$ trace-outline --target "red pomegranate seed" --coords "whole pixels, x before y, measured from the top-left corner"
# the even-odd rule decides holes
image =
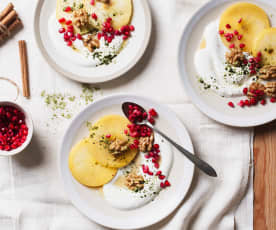
[[[257,104],[257,100],[255,98],[251,98],[250,101],[250,105],[256,105]]]
[[[91,0],[90,4],[93,5],[95,5],[95,0]]]
[[[154,163],[154,167],[158,169],[159,167],[159,163]]]
[[[158,117],[156,116],[158,115],[155,109],[151,108],[149,111],[149,114],[154,117]]]
[[[248,91],[248,88],[245,87],[243,90],[243,94],[246,95],[247,95]]]
[[[153,174],[153,172],[149,171],[148,170],[148,175],[152,176]]]
[[[101,32],[100,34],[99,32],[97,35],[98,40],[100,40],[102,36]]]
[[[237,104],[241,107],[245,107],[243,106],[245,105],[243,100],[239,100],[241,101]]]
[[[245,100],[244,103],[246,106],[250,106],[250,104],[249,100]]]
[[[67,20],[64,18],[65,17],[61,18],[57,21],[59,21],[59,23],[63,23]]]
[[[159,149],[160,148],[159,144],[154,144],[153,147],[155,149]]]
[[[63,10],[66,12],[71,12],[72,10],[73,9],[69,6],[68,6]]]
[[[239,35],[239,32],[236,30],[234,30],[234,34],[237,35]]]
[[[70,21],[69,19],[67,22],[66,20],[66,25],[71,25],[72,23],[71,19]]]
[[[71,41],[67,41],[67,46],[72,46],[72,41],[70,40]]]
[[[144,173],[148,173],[149,169],[150,168],[146,165],[142,165],[142,169]]]
[[[224,30],[219,30],[219,34],[222,35],[224,34]]]
[[[239,46],[241,49],[245,47],[245,44],[243,43],[242,42]]]
[[[161,182],[160,185],[161,188],[165,188],[165,186],[163,182]]]
[[[106,137],[106,138],[110,138],[111,136],[111,134],[107,134]]]
[[[167,179],[164,183],[166,187],[169,187],[171,185],[169,181]]]
[[[75,41],[76,40],[76,36],[72,36],[71,39],[71,41]]]
[[[135,31],[135,27],[132,25],[129,26],[130,30],[131,31]]]
[[[226,24],[226,26],[225,26],[228,30],[229,28],[230,30],[231,26],[230,24]]]
[[[163,175],[159,175],[159,179],[161,180],[165,179],[165,176]]]
[[[234,102],[228,102],[228,105],[233,108],[235,107],[233,103]]]
[[[271,103],[275,103],[276,102],[276,98],[272,97],[270,100]]]
[[[238,35],[238,40],[241,40],[243,36],[244,35]]]
[[[98,18],[98,16],[94,13],[92,13],[91,16],[94,20],[97,20]]]
[[[226,37],[226,39],[229,43],[232,39],[231,37]]]
[[[229,48],[235,48],[235,44],[233,43],[234,44],[230,44]]]
[[[76,37],[78,38],[76,39],[82,40],[82,38],[81,34],[78,33]]]
[[[59,31],[59,33],[64,33],[65,32],[65,28],[60,28]]]
[[[162,174],[162,172],[160,170],[156,172],[157,177],[158,176]]]
[[[262,99],[260,103],[260,104],[265,105],[266,104],[266,100],[264,99]]]
[[[149,116],[148,119],[148,120],[153,126],[155,123],[155,121],[153,117]]]
[[[251,76],[252,75],[256,74],[256,69],[255,71],[254,69],[250,71]]]
[[[257,55],[257,57],[261,58],[262,57],[262,53],[260,52],[258,52]]]
[[[238,21],[238,23],[241,23],[242,22],[242,18],[241,17]]]
[[[124,35],[123,38],[123,40],[127,40],[128,38],[128,36]]]

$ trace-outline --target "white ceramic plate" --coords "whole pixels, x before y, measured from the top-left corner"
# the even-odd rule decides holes
[[[188,133],[183,125],[174,113],[167,107],[156,103],[148,99],[142,97],[127,95],[118,95],[114,96],[109,96],[95,102],[82,111],[72,122],[67,130],[62,143],[59,158],[59,165],[62,179],[64,184],[65,190],[68,194],[73,204],[85,215],[90,219],[104,226],[119,229],[134,229],[148,226],[156,223],[166,217],[177,208],[187,193],[192,181],[194,169],[194,165],[175,149],[173,149],[174,158],[172,168],[169,176],[169,180],[172,185],[160,193],[154,201],[138,209],[125,211],[113,208],[107,203],[97,190],[88,188],[80,184],[72,177],[68,167],[68,158],[70,150],[74,144],[87,135],[88,131],[85,125],[86,121],[95,121],[104,115],[111,114],[123,114],[121,110],[121,104],[126,101],[132,101],[142,105],[145,109],[155,108],[159,115],[156,125],[178,142],[184,147],[193,152],[193,148],[191,140]]]
[[[185,91],[195,105],[204,113],[211,118],[217,121],[228,125],[242,127],[247,127],[260,125],[271,121],[276,118],[276,104],[269,103],[265,106],[260,105],[248,108],[241,108],[238,106],[234,109],[228,106],[227,102],[232,101],[236,104],[242,98],[223,98],[211,92],[203,91],[200,89],[198,81],[196,77],[197,75],[193,62],[195,53],[199,46],[205,26],[212,21],[219,18],[222,12],[230,5],[238,1],[233,0],[213,0],[203,6],[200,10],[196,12],[187,25],[181,38],[178,57],[178,63],[181,76],[183,80]],[[269,16],[273,26],[276,27],[276,2],[268,0],[259,0],[257,1],[247,1],[256,4],[263,8]]]
[[[133,12],[133,17],[131,23],[135,26],[135,30],[133,33],[126,46],[116,58],[116,62],[106,66],[107,65],[100,66],[96,68],[78,65],[69,61],[60,54],[55,48],[50,38],[48,30],[48,20],[55,13],[56,7],[56,0],[39,0],[36,8],[34,24],[35,37],[39,48],[46,61],[57,71],[66,76],[76,81],[88,83],[95,83],[104,82],[118,77],[125,73],[137,63],[142,56],[150,40],[151,28],[151,15],[147,0],[133,0],[134,9]]]

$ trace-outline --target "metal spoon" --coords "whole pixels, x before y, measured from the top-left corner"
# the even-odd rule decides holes
[[[201,170],[208,175],[213,177],[217,177],[217,174],[215,170],[207,163],[185,149],[170,138],[155,127],[149,122],[145,120],[146,121],[140,122],[136,121],[133,123],[140,125],[145,125],[149,127],[156,132],[162,136],[173,145],[182,153],[192,162]],[[129,117],[129,105],[136,106],[143,112],[146,112],[144,108],[139,105],[135,103],[130,102],[126,102],[122,104],[122,109],[124,113],[127,118]]]

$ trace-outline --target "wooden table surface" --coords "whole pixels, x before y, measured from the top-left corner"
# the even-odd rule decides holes
[[[254,164],[255,166],[254,181],[254,230],[276,230],[276,122],[255,128],[254,151]]]

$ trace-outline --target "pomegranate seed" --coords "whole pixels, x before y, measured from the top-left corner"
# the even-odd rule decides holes
[[[92,13],[91,17],[95,20],[99,19],[98,18],[98,16],[94,13]]]
[[[254,61],[253,57],[252,59],[251,57],[249,60],[250,63],[253,63]]]
[[[152,108],[149,110],[149,114],[153,117],[156,117],[158,115],[156,111],[154,111],[156,110]]]
[[[169,181],[167,179],[164,183],[166,187],[169,187],[171,185]]]
[[[228,102],[228,105],[233,108],[234,108],[234,106],[233,102]]]
[[[146,165],[142,165],[142,169],[144,173],[148,173],[149,169],[150,168]]]
[[[73,42],[72,44],[72,41],[67,41],[67,46],[72,46]]]
[[[255,98],[251,98],[250,101],[250,105],[256,105],[257,104],[257,100]]]
[[[149,116],[148,119],[148,120],[153,126],[155,123],[155,121],[153,117]]]
[[[230,45],[229,48],[235,48],[235,44],[234,43]]]
[[[242,18],[241,17],[238,21],[238,23],[241,23],[242,22]]]
[[[131,31],[135,31],[135,27],[132,25],[129,26],[130,30]]]
[[[247,95],[248,91],[248,88],[245,87],[243,90],[243,94],[246,95]]]
[[[63,23],[67,20],[63,17],[64,18],[60,18],[58,21],[60,21],[58,22],[62,24]]]
[[[272,97],[270,100],[271,103],[275,103],[276,102],[276,98]]]
[[[69,12],[73,10],[72,9],[70,6],[67,6],[64,10],[65,12]]]
[[[82,38],[81,34],[78,33],[76,37],[78,38],[76,39],[82,40]]]
[[[99,32],[97,35],[98,40],[100,40],[102,36],[101,32],[100,34]]]
[[[241,49],[245,47],[245,44],[243,43],[242,42],[239,46]]]
[[[243,106],[245,105],[243,100],[242,100],[237,104],[241,107],[245,107]]]
[[[256,74],[256,70],[251,70],[250,73],[252,75]]]
[[[160,170],[156,172],[157,177],[158,176],[162,174],[162,172]]]
[[[241,40],[243,36],[244,35],[238,35],[238,40]]]
[[[107,134],[106,137],[106,138],[110,138],[111,136],[111,134]]]
[[[234,30],[234,34],[237,35],[239,35],[239,32],[236,30]]]
[[[59,33],[64,33],[65,32],[65,28],[60,28],[59,31]]]
[[[261,58],[262,54],[263,53],[259,52],[257,53],[257,57]]]
[[[161,188],[165,188],[165,186],[163,182],[161,182],[160,185]]]
[[[163,175],[159,175],[159,179],[161,180],[165,179],[165,176]]]
[[[71,25],[72,23],[71,19],[70,21],[69,19],[67,22],[66,20],[66,25]]]
[[[222,35],[224,34],[224,30],[219,30],[219,34]]]
[[[95,0],[91,0],[90,4],[93,5],[95,5]]]
[[[128,36],[124,35],[123,38],[123,40],[127,40],[128,38]]]
[[[226,39],[229,43],[232,39],[231,37],[227,37]]]
[[[229,28],[230,30],[231,26],[230,24],[226,24],[226,26],[225,26],[228,30]]]
[[[262,99],[260,103],[260,104],[265,105],[266,104],[266,100],[264,99]]]
[[[148,170],[148,175],[152,176],[153,174],[153,172],[149,171]]]
[[[76,40],[76,36],[72,36],[71,39],[71,41],[75,41]]]

